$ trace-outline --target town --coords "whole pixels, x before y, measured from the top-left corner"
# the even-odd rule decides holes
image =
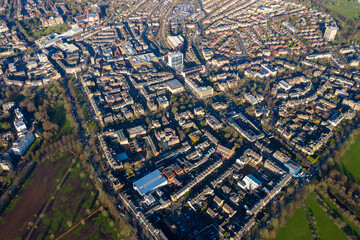
[[[154,239],[244,239],[254,234],[255,226],[259,226],[269,206],[279,201],[286,202],[312,180],[343,133],[348,131],[359,117],[360,105],[360,48],[356,42],[336,44],[339,26],[329,14],[299,4],[281,0],[199,0],[168,1],[144,0],[112,3],[105,13],[101,3],[90,5],[78,12],[72,12],[67,2],[55,1],[16,1],[4,0],[0,11],[4,12],[10,7],[16,11],[9,12],[16,25],[1,19],[0,26],[0,80],[7,88],[41,89],[64,79],[69,79],[69,92],[75,92],[78,110],[74,107],[75,125],[79,124],[85,131],[83,139],[93,136],[100,159],[97,163],[89,162],[98,179],[106,188],[107,194],[113,196],[120,212],[125,211]],[[39,123],[39,118],[32,119],[29,108],[18,99],[2,103],[2,114],[7,115],[11,125],[0,135],[3,147],[0,164],[3,175],[22,169],[22,158],[34,142],[52,128]],[[21,22],[29,21],[37,17],[39,26],[31,30]],[[40,30],[60,27],[60,32],[38,35]],[[84,119],[78,119],[79,111]]]

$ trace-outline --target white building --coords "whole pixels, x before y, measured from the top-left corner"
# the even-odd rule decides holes
[[[244,188],[253,190],[259,187],[262,183],[261,181],[256,178],[251,174],[249,174],[245,176],[242,181],[242,184],[239,184],[239,186]]]
[[[27,131],[27,127],[26,126],[22,119],[15,119],[14,121],[14,125],[18,133],[20,133],[26,131]]]
[[[19,119],[23,119],[24,117],[20,109],[18,108],[17,107],[14,111],[17,118]]]
[[[159,106],[163,108],[167,108],[169,106],[169,102],[167,98],[165,97],[167,96],[159,96],[157,99]]]
[[[13,154],[18,156],[22,156],[31,145],[35,139],[34,135],[30,132],[26,132],[23,137],[20,138],[16,141],[14,143],[11,149],[10,149],[13,153]]]
[[[174,49],[175,49],[183,45],[184,41],[183,37],[180,35],[176,36],[169,36],[167,37],[167,41],[173,50]]]
[[[324,35],[325,40],[329,41],[333,41],[335,38],[336,34],[338,30],[338,28],[334,26],[330,26],[326,27],[326,29]]]
[[[169,66],[174,68],[178,70],[182,70],[183,66],[183,54],[180,52],[174,52],[168,55],[168,64]]]
[[[0,168],[4,171],[12,171],[13,167],[12,163],[10,161],[6,160],[1,160],[0,163]]]

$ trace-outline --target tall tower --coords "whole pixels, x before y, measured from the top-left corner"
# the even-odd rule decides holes
[[[180,52],[174,52],[168,55],[168,64],[169,66],[174,68],[179,71],[182,71],[183,69],[183,54]]]

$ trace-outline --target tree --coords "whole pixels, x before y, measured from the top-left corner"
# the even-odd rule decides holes
[[[43,112],[37,111],[39,112],[35,112],[34,115],[35,119],[40,122],[45,120],[47,118],[47,114],[44,112]]]
[[[36,107],[34,103],[35,102],[29,101],[26,106],[28,112],[35,112],[36,111]]]
[[[1,123],[1,128],[6,130],[11,128],[11,124],[8,122],[3,122],[5,123]]]
[[[269,237],[269,233],[267,229],[264,228],[259,231],[259,235],[260,239],[268,239]]]

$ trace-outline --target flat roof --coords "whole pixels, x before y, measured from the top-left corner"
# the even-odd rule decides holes
[[[178,80],[174,79],[175,80],[171,80],[167,82],[167,84],[171,89],[175,89],[179,88],[183,86]]]
[[[159,187],[163,186],[167,184],[167,179],[163,177],[160,174],[160,172],[157,168],[156,170],[148,174],[142,178],[141,178],[133,183],[135,189],[138,190],[141,195],[143,195]]]

